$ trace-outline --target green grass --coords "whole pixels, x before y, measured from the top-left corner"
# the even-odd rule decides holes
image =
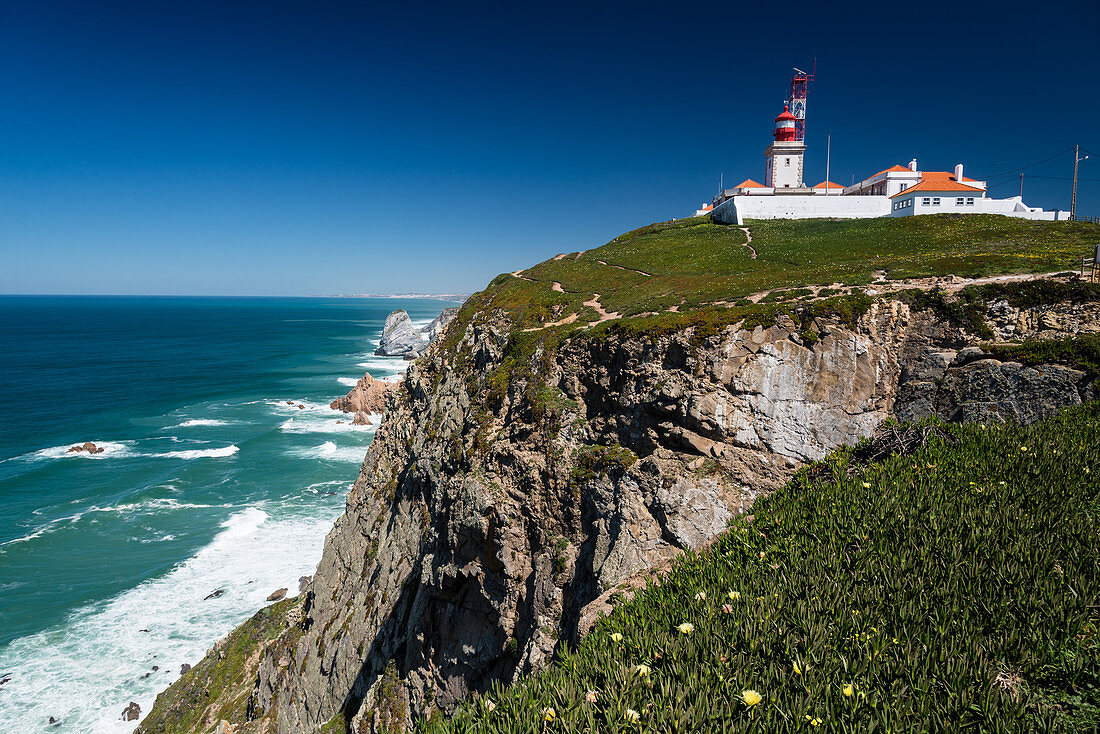
[[[1084,371],[1094,380],[1100,379],[1100,334],[1083,334],[1077,336],[1051,340],[1035,340],[1014,344],[993,344],[984,346],[994,357],[1002,361],[1013,361],[1032,366],[1054,363],[1059,363]]]
[[[574,313],[579,317],[575,323],[557,329],[566,335],[599,318],[596,312],[582,304],[598,292],[604,309],[630,317],[663,312],[675,305],[684,313],[715,308],[714,303],[734,304],[750,295],[780,289],[795,289],[839,283],[848,286],[870,284],[876,271],[884,271],[888,280],[953,274],[968,277],[1025,272],[1045,272],[1072,267],[1080,256],[1091,251],[1100,235],[1100,225],[1075,222],[1034,222],[992,215],[949,216],[945,215],[863,220],[789,220],[749,222],[757,258],[752,260],[741,228],[716,224],[703,217],[647,226],[623,235],[601,247],[541,263],[521,272],[525,280],[504,273],[468,301],[456,319],[458,327],[450,331],[454,340],[477,314],[504,312],[518,328],[536,328]],[[552,291],[551,283],[559,281],[565,293]],[[772,298],[795,299],[805,291]]]
[[[941,426],[925,445],[865,466],[874,446],[843,450],[801,472],[787,487],[756,503],[754,522],[740,521],[707,552],[687,555],[660,584],[652,584],[600,622],[582,644],[536,677],[469,702],[452,718],[422,724],[424,731],[486,733],[620,731],[840,732],[1091,731],[1100,726],[1100,524],[1100,404],[1093,402],[1032,426]],[[745,690],[759,693],[760,703],[747,706]],[[676,629],[685,622],[695,627],[688,635]]]

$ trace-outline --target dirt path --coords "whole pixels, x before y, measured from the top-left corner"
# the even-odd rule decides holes
[[[615,268],[629,272],[633,272],[648,277],[652,277],[652,274],[644,271],[628,268],[621,266],[608,263],[602,260],[597,260],[598,263],[602,265]]]
[[[594,309],[599,314],[600,318],[598,321],[589,323],[589,328],[604,322],[621,318],[621,314],[614,312],[607,312],[599,302],[600,297],[600,293],[594,293],[591,300],[583,302],[583,305]]]
[[[757,259],[757,253],[755,249],[751,245],[752,239],[753,239],[750,231],[748,227],[741,227],[740,229],[746,234],[747,240],[743,246],[748,248],[751,254],[751,259]]]
[[[517,278],[530,282],[538,282],[533,279],[520,275],[525,271],[521,270],[517,270],[510,273],[512,275]]]

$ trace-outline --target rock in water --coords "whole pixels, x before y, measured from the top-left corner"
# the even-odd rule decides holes
[[[387,316],[378,349],[374,353],[379,356],[402,356],[419,354],[427,345],[427,341],[421,331],[415,328],[407,312],[402,309],[394,311]]]
[[[73,453],[86,452],[92,454],[102,453],[104,449],[95,445],[93,442],[86,442],[81,445],[75,445],[68,449],[67,453]]]
[[[189,671],[191,670],[191,665],[186,663],[185,663],[181,665],[180,674],[180,675],[184,675],[185,674]]]
[[[423,331],[429,342],[434,342],[459,310],[458,306],[457,307],[444,308],[439,315],[428,324]]]
[[[356,411],[354,418],[352,422],[353,425],[362,425],[366,426],[373,425],[367,414],[362,411]]]
[[[217,589],[206,596],[203,600],[207,600],[220,597],[225,593],[225,589]]]
[[[374,379],[370,374],[365,374],[345,397],[338,399],[330,404],[330,408],[349,413],[361,412],[366,413],[381,413],[385,410],[387,394],[396,388],[398,383],[386,382]]]
[[[138,703],[131,701],[128,706],[124,708],[121,717],[123,721],[136,721],[140,716],[141,710]]]
[[[267,597],[267,601],[272,602],[276,602],[281,600],[286,597],[288,589],[286,588],[280,588],[272,593]]]

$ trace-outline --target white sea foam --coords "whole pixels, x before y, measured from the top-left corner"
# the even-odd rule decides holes
[[[82,445],[84,442],[63,445],[40,450],[26,456],[35,460],[47,459],[70,458],[100,459],[133,456],[133,441],[126,441],[116,442],[93,440],[94,445],[104,450],[98,453],[91,453],[84,451],[70,452],[71,447]]]
[[[295,434],[326,433],[359,432],[372,432],[376,429],[380,414],[372,414],[370,426],[352,424],[352,414],[334,413],[330,411],[330,417],[314,417],[292,418],[280,424],[280,431]]]
[[[358,366],[365,368],[373,372],[384,373],[388,375],[397,374],[404,374],[409,364],[409,362],[401,357],[391,357],[367,356],[364,360],[358,363]]]
[[[191,419],[182,423],[177,427],[219,426],[227,425],[227,422],[223,420],[213,419]]]
[[[360,378],[348,377],[338,377],[337,380],[340,384],[345,386],[352,387],[356,386]]]
[[[219,458],[228,457],[238,453],[239,449],[236,445],[230,445],[225,447],[209,449],[196,449],[175,451],[153,454],[151,456],[162,458],[175,458],[187,460],[201,458]]]
[[[361,463],[366,455],[366,446],[338,446],[335,442],[327,441],[319,446],[307,448],[294,449],[292,453],[302,458],[323,459],[321,460]]]
[[[71,515],[55,519],[45,523],[26,535],[5,541],[0,542],[0,549],[6,546],[26,542],[58,530],[75,522],[92,513],[149,513],[170,510],[222,507],[232,507],[226,504],[216,505],[181,502],[171,498],[156,498],[134,503],[125,503],[104,507],[93,505]],[[5,551],[0,550],[0,554]]]
[[[107,601],[73,611],[66,622],[45,631],[16,640],[0,650],[0,671],[13,676],[0,693],[0,730],[15,732],[48,732],[48,717],[60,718],[65,731],[120,734],[134,730],[135,723],[121,721],[121,710],[133,699],[145,714],[159,691],[178,678],[181,663],[196,664],[213,643],[266,603],[266,596],[278,587],[297,589],[298,577],[313,572],[313,562],[319,557],[324,537],[340,509],[333,507],[320,512],[312,505],[307,516],[274,517],[281,509],[248,508],[231,515],[211,543],[161,577],[147,581]],[[219,598],[204,600],[215,589],[226,590]]]

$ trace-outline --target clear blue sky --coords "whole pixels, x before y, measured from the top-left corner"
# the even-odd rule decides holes
[[[975,179],[1014,171],[1079,144],[1098,151],[1096,75],[1097,3],[840,3],[792,2],[785,13],[770,3],[524,3],[160,2],[32,1],[0,5],[0,293],[317,294],[380,292],[469,292],[496,275],[563,252],[589,248],[642,224],[686,215],[713,195],[723,172],[727,184],[763,175],[763,152],[794,66],[818,65],[808,104],[808,179],[824,178],[826,133],[832,133],[832,179],[844,183],[916,156],[924,170],[948,169],[961,160]],[[1069,208],[1071,153],[1026,169],[1025,200],[1034,205]],[[1082,163],[1079,211],[1100,216],[1099,156]],[[994,181],[993,195],[1011,195],[1019,185],[1014,175]]]

